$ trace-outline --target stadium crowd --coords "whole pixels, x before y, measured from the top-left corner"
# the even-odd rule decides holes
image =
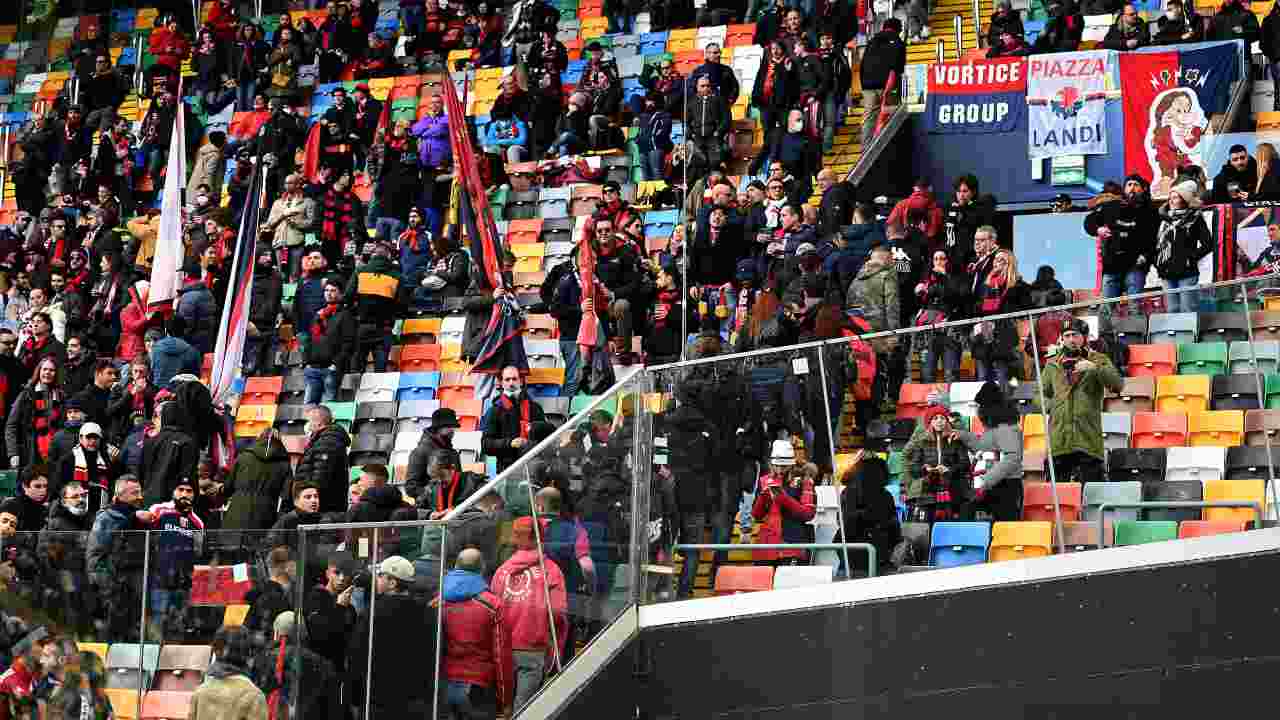
[[[0,584],[7,599],[1,633],[0,718],[110,716],[102,662],[73,641],[212,640],[217,660],[192,701],[191,717],[267,717],[303,687],[294,714],[332,718],[368,704],[377,716],[427,713],[437,693],[451,717],[482,718],[522,705],[606,621],[630,547],[636,407],[597,411],[530,466],[529,482],[475,496],[487,479],[453,447],[461,423],[455,408],[436,408],[403,469],[359,460],[365,445],[332,411],[348,374],[392,368],[398,321],[465,314],[460,360],[476,360],[496,302],[513,293],[526,313],[553,317],[565,381],[551,396],[596,395],[614,384],[614,369],[847,337],[827,350],[832,392],[788,374],[786,357],[765,356],[748,372],[711,363],[669,373],[673,401],[656,418],[671,455],[654,473],[650,519],[655,545],[762,524],[758,541],[811,542],[815,483],[833,473],[830,444],[848,390],[858,406],[852,421],[868,437],[911,375],[957,381],[964,352],[975,359],[983,437],[955,428],[939,397],[907,447],[906,511],[913,520],[1019,517],[1022,438],[1007,390],[1024,376],[1029,348],[1010,319],[868,341],[858,335],[1064,304],[1071,297],[1045,266],[1028,282],[977,176],[957,171],[946,198],[921,177],[907,198],[887,206],[822,163],[852,102],[873,118],[907,58],[901,20],[892,17],[873,30],[849,0],[733,2],[605,2],[610,31],[629,33],[643,8],[655,30],[751,22],[760,65],[748,82],[711,42],[687,73],[670,57],[646,65],[635,89],[600,42],[577,43],[586,65],[566,83],[571,51],[557,38],[559,10],[538,0],[514,3],[400,0],[392,27],[371,0],[327,1],[315,22],[281,14],[268,32],[230,0],[214,1],[197,30],[178,7],[156,19],[141,88],[149,108],[137,124],[118,111],[133,87],[95,23],[67,51],[76,81],[20,133],[11,167],[20,212],[0,233],[0,453],[19,480],[0,508]],[[474,69],[508,67],[485,123],[466,123],[491,195],[599,182],[598,200],[571,232],[595,256],[595,286],[583,289],[576,251],[526,285],[510,242],[498,251],[506,288],[489,289],[458,228],[453,150],[443,94],[426,94],[418,117],[399,115],[370,86],[377,79],[444,71],[450,61]],[[1156,204],[1137,175],[1095,197],[1084,229],[1101,241],[1105,296],[1138,292],[1152,267],[1169,289],[1194,286],[1211,237],[1196,208],[1209,199],[1203,170],[1186,167],[1166,202]],[[262,193],[253,261],[245,376],[302,376],[303,442],[295,448],[276,426],[241,440],[235,464],[220,468],[211,455],[235,409],[215,406],[205,377],[230,289],[243,209]],[[1106,346],[1087,347],[1088,328],[1057,312],[1034,324],[1039,349],[1062,348],[1046,362],[1045,392],[1080,396],[1052,459],[1065,475],[1096,473],[1102,460],[1100,398],[1120,380]],[[517,360],[476,385],[482,453],[505,469],[556,429]],[[888,569],[902,538],[884,461],[867,455],[843,479],[843,538],[875,542]],[[167,161],[179,114],[187,141],[181,284],[171,310],[149,303]],[[190,601],[195,567],[212,560],[254,568],[243,627],[226,628]],[[1071,2],[1050,4],[1051,25],[1031,47],[1006,3],[990,21],[992,54],[1075,49],[1080,11]],[[1280,183],[1274,147],[1236,149],[1212,187],[1223,199],[1265,195]],[[437,520],[462,507],[445,537],[430,525],[382,532],[370,566],[369,530],[314,531],[300,544],[300,525]],[[1179,14],[1174,0],[1155,37],[1176,43],[1201,37]],[[645,213],[681,208],[668,243],[649,243]],[[624,153],[637,159],[637,184],[616,181],[597,160]],[[579,346],[583,313],[600,313],[608,346]],[[254,125],[241,136],[205,121],[232,105]],[[1132,7],[1125,5],[1106,46],[1134,48]],[[1230,2],[1207,25],[1209,37],[1240,34]],[[690,596],[699,558],[686,553],[675,596]],[[1270,248],[1256,266],[1268,272],[1280,256],[1280,227],[1272,227]],[[804,551],[757,554],[765,563],[802,563]],[[329,87],[322,113],[307,114],[315,83]],[[443,658],[438,685],[422,668],[439,646]],[[744,154],[735,134],[744,118],[757,142]],[[917,37],[924,2],[903,9]],[[996,459],[975,471],[969,458],[990,450]],[[735,120],[733,109],[747,93],[751,115]],[[863,148],[875,137],[874,120],[861,125]]]

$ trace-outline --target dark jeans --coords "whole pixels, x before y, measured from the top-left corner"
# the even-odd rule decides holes
[[[707,514],[702,511],[681,511],[681,530],[679,544],[699,544],[703,542],[705,529],[707,524]],[[699,553],[695,551],[684,551],[682,570],[680,577],[677,595],[678,599],[687,599],[691,597],[696,578]]]
[[[491,720],[496,717],[498,711],[496,694],[492,688],[459,681],[447,681],[442,702],[443,718],[457,720]]]

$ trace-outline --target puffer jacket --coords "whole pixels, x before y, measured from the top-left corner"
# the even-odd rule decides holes
[[[444,577],[443,600],[445,653],[442,662],[442,671],[447,680],[492,688],[496,691],[499,706],[505,706],[511,688],[504,682],[508,675],[505,669],[511,656],[502,624],[500,599],[489,591],[483,576],[478,573],[454,568]]]
[[[174,376],[184,373],[200,376],[203,360],[201,353],[183,339],[170,336],[166,336],[158,340],[153,344],[150,356],[152,372],[152,383],[158,388],[168,388]]]
[[[174,488],[180,479],[195,481],[198,477],[197,470],[200,452],[195,440],[188,434],[176,429],[181,423],[180,417],[183,411],[178,402],[163,404],[161,410],[161,428],[156,436],[144,439],[141,464],[143,492],[148,505],[158,504],[171,501]]]
[[[85,515],[75,516],[60,501],[51,509],[46,527],[40,532],[37,555],[43,559],[49,569],[55,571],[65,571],[78,575],[86,573],[87,533],[93,526],[93,515],[86,509]]]
[[[783,485],[775,495],[766,489],[766,481],[774,477],[767,473],[761,478],[752,507],[752,517],[761,524],[756,540],[760,544],[813,542],[813,529],[808,523],[816,513],[815,491],[812,481],[804,479],[799,486],[794,488]],[[753,559],[768,561],[784,558],[799,558],[805,556],[805,550],[761,550],[753,552]]]
[[[351,443],[349,435],[341,426],[331,424],[316,432],[309,442],[295,472],[295,482],[307,482],[320,489],[320,512],[344,512],[347,508],[347,492],[349,480],[347,453]]]
[[[227,529],[266,529],[272,527],[277,519],[277,508],[283,500],[287,507],[289,482],[292,474],[289,456],[278,436],[274,433],[267,439],[260,439],[240,453],[223,489],[229,498],[229,507],[223,518],[223,526]]]
[[[418,139],[419,157],[423,168],[435,168],[448,164],[451,160],[451,149],[449,135],[449,127],[447,115],[443,113],[439,116],[425,115],[414,124],[411,129],[411,134]]]
[[[273,268],[265,270],[260,266],[255,271],[250,296],[250,311],[249,318],[260,333],[269,334],[275,329],[277,318],[280,314],[283,295],[284,276]]]
[[[1109,388],[1117,393],[1123,388],[1123,379],[1106,355],[1090,351],[1086,358],[1097,367],[1084,373],[1073,384],[1063,368],[1061,358],[1055,358],[1048,363],[1042,374],[1041,388],[1049,404],[1051,432],[1050,444],[1056,457],[1074,452],[1082,452],[1100,460],[1104,459],[1103,433],[1101,426],[1101,416],[1105,390]]]
[[[882,265],[865,263],[848,289],[845,303],[847,308],[860,308],[864,317],[874,331],[897,330],[901,325],[898,282],[896,269],[892,264]]]
[[[913,190],[910,196],[898,202],[894,207],[886,221],[888,225],[900,224],[906,228],[908,215],[913,210],[920,210],[927,213],[929,220],[924,234],[930,238],[937,238],[943,229],[944,219],[944,213],[932,193],[926,190]]]
[[[203,281],[188,282],[180,289],[175,314],[185,322],[185,339],[201,353],[213,352],[219,318],[218,308],[212,292]]]

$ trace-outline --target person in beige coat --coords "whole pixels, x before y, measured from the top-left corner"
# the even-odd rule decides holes
[[[226,139],[225,131],[209,131],[208,137],[209,141],[197,150],[186,191],[187,198],[196,198],[197,188],[202,184],[207,184],[210,189],[211,204],[219,204],[227,164],[224,150]]]
[[[137,270],[149,276],[159,231],[160,217],[159,211],[157,210],[137,217],[129,221],[126,226],[137,242],[137,246],[134,265]]]
[[[191,699],[188,720],[266,720],[268,716],[268,705],[265,695],[249,678],[249,666],[252,654],[252,646],[248,629],[227,626],[220,629],[215,636],[212,648],[218,660],[210,667],[203,683],[194,691]]]
[[[314,227],[317,216],[317,204],[303,193],[303,175],[295,173],[285,178],[285,190],[272,206],[267,221],[261,225],[260,230],[262,234],[272,233],[272,246],[278,253],[282,249],[288,249],[288,267],[287,274],[289,278],[296,278],[299,274],[306,234]]]

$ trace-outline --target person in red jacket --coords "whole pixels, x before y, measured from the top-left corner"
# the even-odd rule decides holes
[[[815,491],[812,481],[807,478],[803,466],[796,464],[794,448],[789,440],[777,440],[773,442],[770,462],[771,470],[761,476],[752,510],[753,519],[761,523],[756,541],[760,544],[795,543],[813,543],[813,528],[807,523],[814,518],[816,510]],[[754,559],[770,561],[777,565],[803,564],[808,555],[806,550],[754,551]]]
[[[445,652],[442,662],[443,678],[447,683],[443,702],[446,716],[469,718],[494,718],[512,697],[507,683],[511,654],[503,627],[500,598],[489,591],[483,574],[484,566],[483,554],[477,548],[467,548],[459,553],[454,568],[444,577],[443,594],[443,621]]]
[[[512,539],[518,550],[496,571],[489,590],[500,599],[502,623],[508,646],[511,650],[510,675],[503,681],[515,689],[513,714],[518,713],[540,688],[547,673],[549,662],[558,667],[568,626],[567,597],[563,574],[554,562],[544,557],[535,542],[533,518],[526,515],[513,522]],[[548,598],[554,623],[549,623]]]
[[[887,225],[900,224],[905,226],[909,225],[907,218],[910,210],[917,209],[925,211],[928,216],[928,223],[925,230],[926,236],[932,241],[939,237],[944,227],[944,213],[932,192],[931,181],[927,178],[921,177],[914,180],[912,193],[909,197],[900,201],[895,205],[886,222]]]
[[[217,0],[209,10],[205,23],[213,32],[218,42],[230,43],[234,41],[236,32],[240,22],[236,5],[232,0]]]
[[[189,57],[191,48],[190,42],[183,33],[176,16],[170,16],[162,23],[158,23],[149,38],[149,51],[156,59],[155,64],[146,70],[147,79],[144,88],[148,92],[153,91],[156,77],[166,77],[169,81],[171,89],[176,91],[178,76],[181,70],[182,61]]]

